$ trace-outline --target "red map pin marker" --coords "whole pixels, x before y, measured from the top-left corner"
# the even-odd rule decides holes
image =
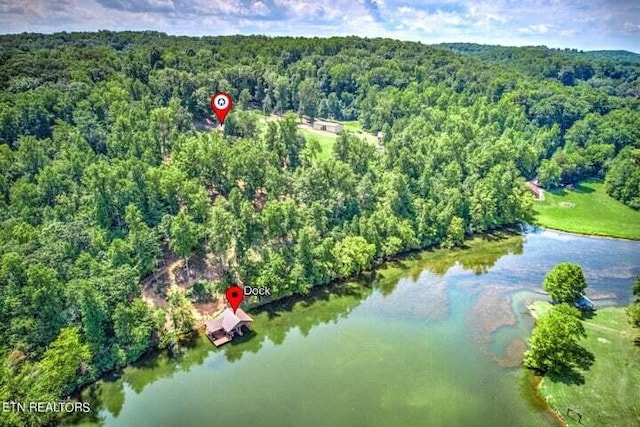
[[[210,104],[212,109],[221,125],[223,124],[228,113],[233,105],[232,97],[228,94],[223,92],[217,92],[211,97]]]
[[[225,293],[226,298],[234,312],[234,314],[244,298],[243,290],[239,287],[235,285],[228,288]]]

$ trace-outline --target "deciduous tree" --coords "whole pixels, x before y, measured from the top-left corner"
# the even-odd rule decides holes
[[[564,370],[573,368],[583,353],[576,340],[586,335],[584,328],[579,318],[580,314],[578,310],[566,304],[561,304],[551,308],[549,312],[537,321],[532,335],[528,342],[529,348],[525,355],[524,363],[527,367],[546,372],[554,372],[558,373]]]
[[[580,266],[572,263],[565,262],[555,265],[546,275],[543,282],[543,288],[549,293],[553,300],[562,303],[572,304],[581,296],[587,285],[584,275]]]

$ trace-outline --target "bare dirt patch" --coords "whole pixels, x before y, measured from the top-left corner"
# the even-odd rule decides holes
[[[159,308],[165,308],[167,304],[167,297],[172,290],[179,290],[183,292],[187,290],[196,283],[202,280],[212,281],[221,277],[217,267],[207,255],[192,257],[189,261],[188,269],[184,260],[167,250],[164,255],[163,267],[142,281],[142,298],[149,304]],[[213,301],[193,303],[193,314],[197,320],[212,317],[224,308],[224,301],[220,296],[216,296]]]
[[[186,264],[182,259],[180,263],[176,263],[170,273],[173,274],[175,284],[181,288],[187,289],[200,280],[216,280],[219,276],[215,268],[206,256],[194,256],[189,260],[188,269]]]
[[[216,315],[225,308],[225,305],[222,298],[218,296],[213,300],[215,301],[195,303],[193,305],[198,315],[196,318],[210,318]]]

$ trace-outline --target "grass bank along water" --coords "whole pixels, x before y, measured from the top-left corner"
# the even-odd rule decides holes
[[[631,296],[628,284],[640,270],[640,243],[563,235],[549,230],[488,241],[477,239],[468,242],[468,249],[426,251],[389,262],[361,282],[314,288],[310,296],[289,298],[252,311],[256,334],[217,349],[200,336],[175,359],[162,352],[122,371],[118,376],[100,381],[82,391],[82,400],[91,401],[94,411],[90,416],[108,426],[210,425],[214,419],[216,424],[251,425],[258,419],[263,426],[300,425],[423,425],[426,419],[435,425],[545,426],[556,422],[531,392],[533,386],[526,370],[501,361],[513,359],[514,343],[528,338],[534,321],[524,313],[527,303],[546,297],[536,293],[546,271],[558,262],[566,260],[582,263],[595,300],[602,305],[627,303]]]
[[[537,223],[544,227],[582,234],[604,236],[640,240],[640,212],[633,209],[614,199],[607,194],[603,182],[593,181],[583,181],[576,185],[573,190],[564,189],[550,190],[544,192],[544,200],[538,201],[534,205],[537,212]]]
[[[539,392],[549,405],[558,411],[569,425],[614,426],[628,426],[637,425],[640,415],[640,402],[638,398],[638,388],[640,384],[640,347],[633,345],[634,329],[628,324],[624,307],[607,307],[597,311],[583,321],[587,336],[579,344],[594,355],[595,361],[588,370],[577,370],[571,375],[549,375],[544,377],[538,387]],[[538,318],[544,315],[551,306],[548,302],[538,301],[531,305],[532,314]]]

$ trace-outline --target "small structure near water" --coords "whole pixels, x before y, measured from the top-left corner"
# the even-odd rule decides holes
[[[589,299],[586,295],[582,294],[580,298],[575,301],[575,305],[579,310],[584,311],[595,311],[596,309],[595,305],[592,300]]]
[[[218,347],[234,339],[234,337],[243,335],[242,326],[252,332],[251,325],[253,319],[245,312],[239,308],[234,312],[231,308],[227,308],[215,319],[206,321],[205,324],[206,331],[205,332],[207,336],[214,345]]]

